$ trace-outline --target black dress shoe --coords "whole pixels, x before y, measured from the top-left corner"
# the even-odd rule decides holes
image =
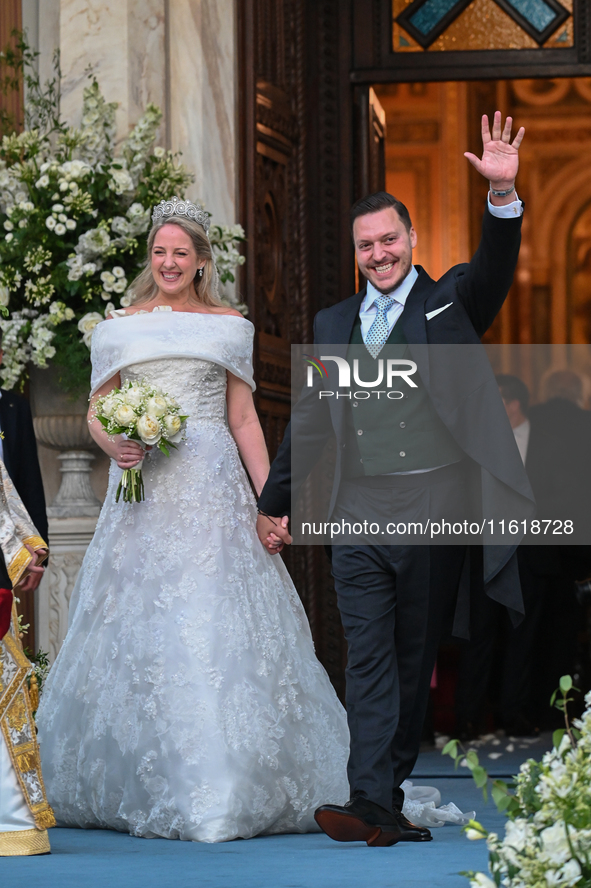
[[[355,796],[343,806],[331,805],[324,805],[318,808],[315,813],[315,819],[319,826],[330,838],[341,842],[364,841],[371,846],[389,846],[397,843],[401,837],[401,831],[398,821],[398,815],[395,816],[380,806],[360,796]]]
[[[397,822],[401,832],[399,841],[424,842],[432,840],[432,836],[428,828],[414,824],[401,812],[394,810],[393,815]]]

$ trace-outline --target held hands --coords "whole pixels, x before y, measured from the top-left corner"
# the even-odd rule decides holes
[[[469,152],[465,152],[465,156],[479,173],[489,180],[492,188],[496,191],[507,191],[513,188],[519,165],[518,150],[525,134],[525,130],[522,126],[511,143],[511,136],[512,118],[508,116],[503,129],[501,111],[496,111],[494,117],[491,135],[487,114],[482,116],[482,126],[483,153],[481,159]],[[512,194],[511,201],[516,198]]]
[[[43,549],[33,550],[29,544],[25,544],[26,548],[32,556],[32,560],[29,564],[25,572],[24,577],[18,585],[19,592],[31,592],[36,590],[41,581],[45,568],[41,566],[39,562],[46,556],[47,550]]]
[[[285,544],[291,544],[292,538],[288,531],[289,517],[285,516],[281,518],[277,517],[270,517],[259,513],[257,520],[257,533],[261,542],[273,556],[282,550]]]

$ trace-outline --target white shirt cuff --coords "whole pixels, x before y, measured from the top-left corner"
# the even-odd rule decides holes
[[[516,191],[515,193],[516,200],[509,204],[501,206],[496,206],[491,204],[489,191],[488,200],[488,209],[492,215],[498,218],[512,218],[516,216],[521,216],[523,213],[523,207],[521,202],[518,198]]]

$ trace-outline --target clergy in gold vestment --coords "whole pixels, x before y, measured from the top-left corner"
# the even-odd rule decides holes
[[[35,681],[29,691],[28,680],[33,668],[23,651],[19,635],[17,614],[12,590],[32,571],[42,570],[38,565],[47,557],[47,545],[37,532],[5,469],[4,464],[0,461],[0,617],[0,856],[22,856],[49,853],[50,848],[47,829],[55,825],[55,818],[46,798],[43,782],[33,712],[37,705]]]

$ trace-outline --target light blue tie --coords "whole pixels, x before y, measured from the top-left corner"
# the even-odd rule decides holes
[[[389,336],[389,327],[387,314],[392,305],[395,300],[394,296],[380,295],[376,300],[378,310],[375,318],[369,330],[365,339],[365,344],[369,352],[374,359],[379,355]]]

